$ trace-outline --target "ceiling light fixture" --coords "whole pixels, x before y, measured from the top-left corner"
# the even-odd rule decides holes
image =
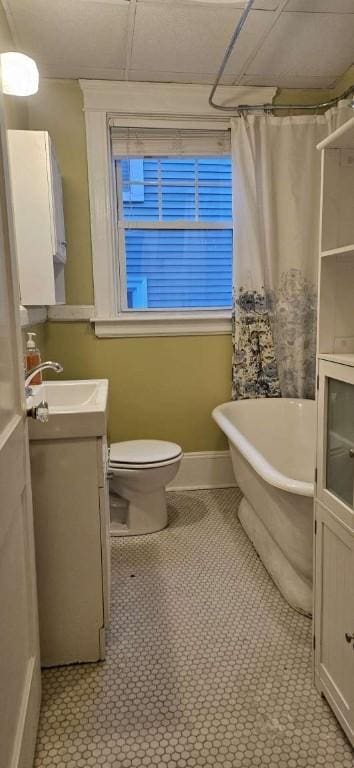
[[[17,52],[8,52],[0,54],[1,74],[1,87],[4,94],[19,96],[27,96],[32,95],[38,91],[39,78],[39,74],[37,66],[34,60],[27,55]]]

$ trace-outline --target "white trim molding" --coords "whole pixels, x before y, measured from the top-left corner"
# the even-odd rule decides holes
[[[152,313],[142,312],[134,314],[126,313],[116,319],[108,319],[94,318],[96,335],[103,338],[116,337],[159,336],[211,335],[224,335],[231,334],[231,312],[201,312],[175,315],[171,313]]]
[[[117,236],[113,213],[116,203],[111,156],[109,127],[110,119],[130,127],[178,127],[208,129],[229,129],[230,118],[215,111],[208,103],[209,86],[159,83],[80,80],[80,86],[83,93],[86,131],[92,245],[95,300],[95,331],[98,336],[175,335],[195,334],[197,325],[200,333],[230,333],[230,321],[223,318],[224,326],[220,322],[219,311],[202,314],[201,312],[179,314],[179,324],[162,313],[159,319],[148,319],[148,313],[139,313],[141,318],[132,320],[120,305],[118,281]],[[270,102],[276,93],[276,88],[253,88],[241,86],[221,86],[218,92],[221,103],[228,104],[242,101],[250,103]],[[142,328],[143,322],[146,326],[143,333]],[[207,330],[202,331],[202,324]]]
[[[95,308],[97,316],[117,317],[118,307],[115,275],[116,249],[116,239],[113,227],[113,217],[114,203],[112,171],[110,155],[110,149],[109,132],[106,112],[85,110],[90,209],[94,289],[95,295]]]
[[[169,486],[167,490],[171,491],[178,490],[184,490],[237,487],[231,460],[230,451],[220,451],[192,452],[184,454],[179,470],[175,478]]]
[[[140,116],[187,117],[212,118],[215,126],[215,120],[223,123],[229,127],[229,119],[209,105],[208,101],[211,85],[168,83],[91,80],[80,79],[79,83],[84,96],[84,111],[112,112],[121,115]],[[218,98],[221,105],[231,106],[235,103],[235,115],[237,115],[237,104],[242,103],[255,104],[271,102],[276,93],[276,87],[231,86],[218,86]]]
[[[52,322],[68,322],[91,321],[95,313],[95,309],[93,305],[67,305],[57,305],[48,307],[48,320]]]
[[[36,324],[45,323],[47,319],[47,307],[43,306],[32,306],[34,307],[20,305],[20,324],[21,328],[25,328]]]

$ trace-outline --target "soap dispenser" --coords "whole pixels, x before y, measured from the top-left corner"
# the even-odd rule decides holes
[[[28,338],[26,344],[25,366],[25,370],[27,373],[36,366],[41,363],[41,357],[40,352],[35,343],[34,338],[37,335],[33,332],[28,332]],[[42,373],[38,372],[32,379],[32,384],[36,385],[42,383]]]

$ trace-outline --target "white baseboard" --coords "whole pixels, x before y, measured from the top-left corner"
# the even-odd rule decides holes
[[[205,452],[194,452],[186,453],[182,460],[180,468],[176,476],[167,489],[168,491],[181,490],[206,489],[217,488],[236,487],[236,483],[233,471],[230,453],[229,451],[209,451]]]

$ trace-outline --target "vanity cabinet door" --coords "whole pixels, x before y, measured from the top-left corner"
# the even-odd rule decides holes
[[[100,490],[97,463],[97,441],[96,437],[80,438],[67,438],[34,440],[30,442],[37,571],[41,657],[43,667],[80,662],[97,661],[104,657],[104,640],[103,577],[101,535],[102,530],[99,509]]]
[[[325,696],[352,743],[354,743],[354,533],[323,505],[317,502],[315,507],[316,523],[315,550],[315,673],[316,685]]]

